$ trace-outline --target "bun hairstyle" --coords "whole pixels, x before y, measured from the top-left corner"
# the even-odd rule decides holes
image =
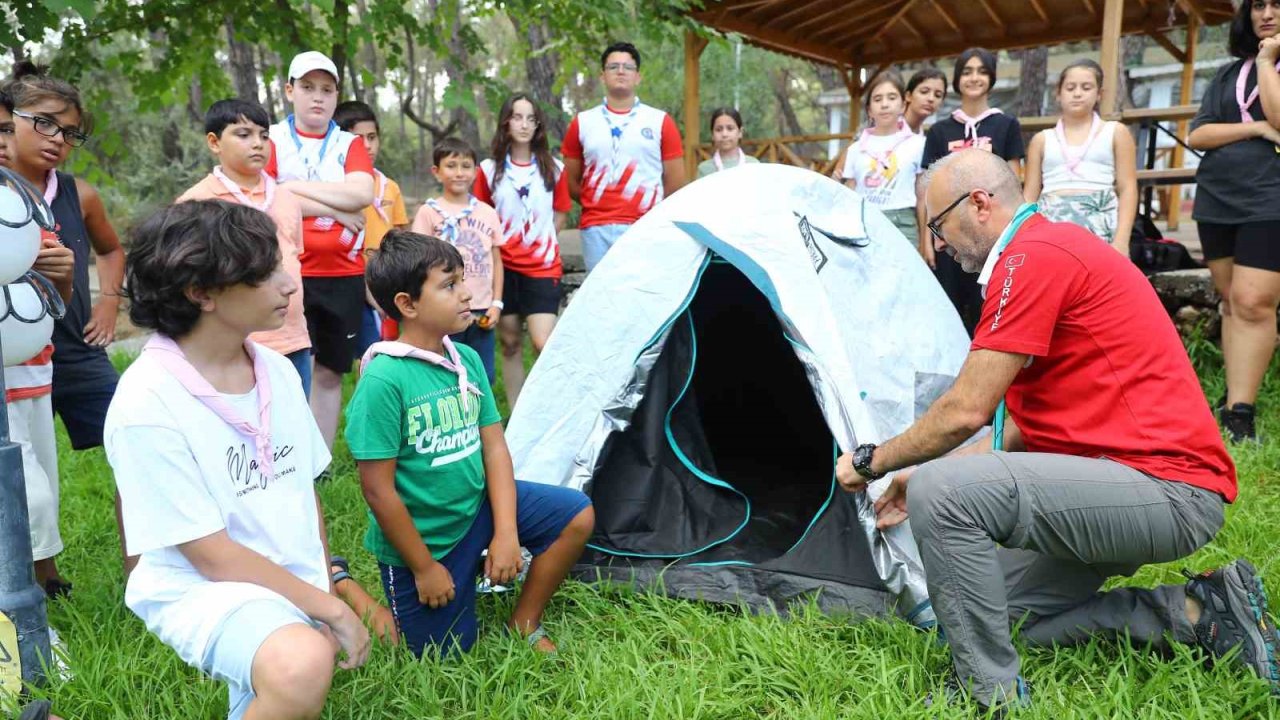
[[[0,89],[9,99],[12,108],[19,109],[30,107],[48,100],[55,100],[64,103],[64,109],[74,108],[80,116],[79,129],[86,134],[90,134],[92,127],[91,118],[84,108],[79,91],[75,86],[63,80],[50,76],[46,66],[40,66],[28,60],[23,60],[14,65],[11,78]]]

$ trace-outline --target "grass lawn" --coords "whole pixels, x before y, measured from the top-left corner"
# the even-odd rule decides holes
[[[546,626],[561,648],[557,658],[540,657],[498,630],[513,601],[509,595],[481,600],[483,635],[474,652],[460,659],[415,661],[406,651],[377,644],[364,668],[337,674],[324,718],[336,719],[409,718],[865,718],[966,717],[956,707],[925,709],[922,698],[940,686],[948,652],[901,621],[881,620],[852,624],[801,605],[788,620],[606,587],[569,583],[549,608]],[[226,688],[184,665],[125,608],[112,503],[112,475],[101,450],[72,453],[60,442],[63,534],[67,548],[59,561],[65,575],[76,583],[73,600],[51,604],[49,617],[66,642],[74,678],[46,689],[62,717],[93,720],[178,719],[211,720],[226,717]],[[1095,642],[1062,651],[1025,650],[1024,672],[1034,687],[1035,707],[1019,718],[1225,718],[1280,717],[1280,702],[1269,699],[1266,684],[1233,667],[1204,668],[1198,652],[1183,648],[1167,658],[1111,642]],[[1280,529],[1280,373],[1273,368],[1262,398],[1264,445],[1232,449],[1239,467],[1241,495],[1218,538],[1186,561],[1148,567],[1124,583],[1180,582],[1179,567],[1201,570],[1245,555],[1267,574],[1272,597],[1280,603],[1280,563],[1275,552]],[[366,516],[352,461],[341,441],[334,454],[335,478],[321,488],[333,550],[350,558],[354,575],[378,596],[376,564],[360,544]],[[1194,342],[1191,349],[1211,399],[1221,395],[1220,356],[1210,343]]]

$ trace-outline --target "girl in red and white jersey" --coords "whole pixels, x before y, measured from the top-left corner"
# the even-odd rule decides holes
[[[563,165],[550,154],[543,112],[529,94],[515,93],[503,103],[491,147],[491,158],[482,162],[472,191],[475,198],[496,208],[506,240],[501,249],[504,272],[504,302],[499,326],[505,387],[509,404],[514,407],[524,380],[522,323],[527,323],[535,353],[540,353],[554,327],[561,299],[562,266],[557,233],[563,228],[571,203]]]

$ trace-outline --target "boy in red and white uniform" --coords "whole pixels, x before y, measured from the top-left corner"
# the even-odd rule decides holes
[[[603,104],[580,113],[570,122],[562,148],[570,192],[582,205],[581,226],[584,259],[589,272],[625,231],[667,195],[676,192],[685,182],[682,141],[676,124],[667,113],[641,103],[635,92],[640,80],[640,52],[631,43],[613,43],[602,54],[602,81],[608,93]]]
[[[302,270],[304,307],[315,360],[310,403],[326,442],[332,446],[341,407],[342,376],[350,371],[355,355],[364,304],[363,210],[374,202],[373,166],[362,138],[339,129],[333,121],[338,96],[339,74],[333,62],[320,52],[310,51],[297,55],[290,64],[286,94],[295,112],[269,129],[274,151],[266,171],[302,201],[304,250],[300,258]]]

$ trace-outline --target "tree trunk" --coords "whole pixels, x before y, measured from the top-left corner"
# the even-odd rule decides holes
[[[1146,35],[1129,35],[1123,37],[1121,41],[1121,67],[1118,79],[1117,96],[1120,100],[1121,109],[1134,107],[1136,103],[1133,96],[1133,83],[1129,75],[1129,69],[1140,66],[1148,41]],[[1105,82],[1111,79],[1105,77]]]
[[[431,73],[427,73],[427,87],[422,95],[422,101],[418,108],[414,108],[414,101],[417,66],[415,58],[415,44],[411,30],[406,29],[409,86],[401,104],[401,112],[420,128],[430,132],[433,144],[454,133],[458,126],[457,121],[452,119],[446,126],[441,127],[427,119],[435,114],[426,112],[427,101],[434,96],[434,86],[430,83]],[[423,154],[427,154],[425,139],[423,139]]]
[[[270,118],[274,120],[278,117],[277,112],[274,92],[272,82],[263,75],[263,87],[265,91],[265,101],[264,106]],[[263,68],[269,67],[272,62],[272,55],[264,47],[258,46],[257,51]]]
[[[1021,66],[1018,92],[1013,109],[1016,115],[1020,117],[1037,116],[1042,114],[1047,81],[1048,46],[1038,46],[1020,51]]]
[[[780,136],[796,136],[805,134],[790,99],[790,88],[791,72],[786,69],[781,69],[772,73],[772,90],[779,107],[778,130]],[[818,149],[813,143],[800,143],[791,148],[802,157],[817,157]]]
[[[238,37],[232,15],[228,14],[223,17],[227,38],[229,62],[233,84],[237,97],[243,100],[257,102],[259,97],[258,90],[258,78],[253,46]]]
[[[452,20],[447,45],[448,54],[444,59],[444,69],[449,79],[450,87],[460,87],[474,99],[475,89],[469,85],[467,77],[470,56],[460,28],[468,20],[458,11]],[[451,109],[449,119],[449,126],[453,127],[458,136],[479,150],[481,146],[478,123],[474,115],[464,107],[458,106]],[[433,17],[438,17],[441,0],[427,0]]]
[[[330,24],[334,36],[330,57],[339,73],[339,101],[344,95],[344,85],[341,78],[348,66],[348,35],[347,30],[350,10],[347,0],[334,0]],[[346,88],[353,88],[357,85],[354,81],[347,85]]]
[[[550,49],[552,35],[549,23],[545,20],[530,22],[524,27],[513,15],[512,22],[518,33],[524,35],[529,45],[529,50],[524,61],[531,93],[542,107],[547,118],[546,132],[549,138],[558,140],[564,137],[567,125],[561,94],[555,90],[555,83],[559,74],[561,62],[558,51]]]

